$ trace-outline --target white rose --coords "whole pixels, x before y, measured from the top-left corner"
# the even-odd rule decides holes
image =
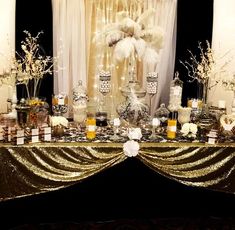
[[[181,129],[181,133],[183,134],[183,136],[189,135],[188,134],[190,130],[190,124],[188,123],[184,123]]]
[[[188,135],[192,137],[196,137],[196,136],[198,129],[196,124],[192,123],[187,123],[183,124],[183,125],[181,129],[181,132],[183,136],[187,136]]]
[[[140,140],[142,137],[141,129],[139,128],[130,128],[128,132],[128,137],[130,140],[137,139],[135,140]]]
[[[138,155],[138,152],[140,148],[139,143],[133,140],[128,140],[130,141],[125,142],[123,146],[123,150],[125,155],[129,157],[134,157]]]
[[[192,123],[190,123],[190,132],[195,135],[197,134],[198,129],[196,124]]]
[[[61,125],[65,127],[68,127],[68,121],[65,117],[61,116],[52,116],[50,120],[51,126],[54,126]]]

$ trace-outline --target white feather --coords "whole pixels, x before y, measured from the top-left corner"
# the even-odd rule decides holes
[[[120,31],[123,31],[128,36],[132,36],[136,38],[139,38],[141,35],[141,29],[142,31],[141,25],[137,23],[133,20],[130,18],[124,18],[120,23],[118,27]]]
[[[145,11],[145,12],[141,14],[137,21],[138,24],[142,24],[146,27],[148,27],[148,22],[150,21],[148,21],[150,17],[154,16],[155,12],[156,12],[154,8],[151,8]]]
[[[146,64],[157,64],[159,61],[159,54],[153,49],[149,47],[147,47],[144,54],[143,59]]]
[[[102,38],[106,38],[106,36],[118,30],[119,30],[118,27],[119,25],[116,23],[111,23],[107,25],[105,25],[103,30],[96,33],[92,40],[93,43],[98,43],[104,39]]]
[[[114,58],[115,58],[120,61],[124,59],[129,57],[134,51],[134,45],[135,39],[131,37],[127,37],[123,39],[117,43],[114,49]]]
[[[135,50],[139,59],[141,59],[145,51],[146,47],[146,42],[142,39],[137,39],[137,41],[136,39],[134,43],[135,49]]]
[[[134,32],[133,36],[137,39],[139,39],[141,35],[142,31],[142,29],[140,25],[136,23],[134,25]]]
[[[106,42],[109,46],[113,46],[114,45],[119,41],[124,38],[124,33],[118,30],[114,30],[116,31],[113,31],[107,34],[106,38]]]
[[[154,27],[153,30],[153,34],[152,41],[149,43],[158,51],[163,47],[164,41],[164,33],[162,28],[158,27]]]

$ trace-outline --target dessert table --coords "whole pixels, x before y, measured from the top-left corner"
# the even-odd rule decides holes
[[[4,143],[0,144],[0,201],[8,200],[16,198],[39,194],[64,188],[70,186],[124,161],[128,158],[123,151],[123,143],[115,143],[89,142],[79,143],[75,142],[67,143],[59,142],[57,143],[41,143],[22,145],[18,146]],[[205,143],[162,143],[140,142],[140,149],[136,158],[160,175],[167,178],[189,186],[195,186],[228,193],[235,194],[235,182],[234,177],[235,159],[235,143],[223,143],[213,145]]]

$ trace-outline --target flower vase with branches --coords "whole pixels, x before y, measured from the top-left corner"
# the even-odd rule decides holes
[[[52,75],[53,71],[53,67],[57,59],[53,57],[45,55],[42,48],[39,44],[39,38],[43,31],[39,32],[35,37],[31,35],[31,33],[25,30],[26,37],[24,41],[21,41],[21,52],[17,52],[13,59],[13,63],[11,73],[15,80],[15,85],[24,85],[26,89],[27,98],[29,99],[37,97],[39,92],[40,85],[43,78],[48,75]]]
[[[220,62],[223,57],[220,57],[216,56],[209,42],[210,41],[206,41],[206,45],[204,46],[201,41],[198,44],[199,54],[198,56],[192,53],[192,51],[188,50],[189,54],[190,54],[189,61],[184,61],[184,62],[180,60],[180,63],[186,68],[189,80],[189,82],[193,82],[196,81],[198,82],[198,86],[199,94],[201,94],[203,103],[207,105],[207,100],[208,90],[212,89],[215,86],[222,80],[221,77],[224,72],[225,74],[225,68],[228,63],[229,62],[226,62],[221,65]]]
[[[36,36],[32,36],[30,32],[24,31],[26,35],[25,40],[21,41],[21,51],[15,53],[12,58],[12,65],[8,75],[7,74],[8,82],[12,85],[22,85],[25,87],[27,103],[30,107],[29,114],[29,119],[28,123],[31,127],[35,127],[39,125],[39,119],[46,123],[49,107],[45,99],[46,98],[39,98],[39,91],[42,79],[48,75],[52,75],[53,71],[53,67],[57,60],[57,58],[45,55],[45,53],[39,43],[39,37],[44,32],[38,32]]]

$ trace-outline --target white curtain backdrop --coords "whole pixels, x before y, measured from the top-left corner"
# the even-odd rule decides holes
[[[158,72],[158,80],[159,78],[158,87],[158,92],[153,99],[152,110],[153,113],[156,108],[158,108],[160,103],[164,103],[168,106],[169,98],[169,88],[170,82],[174,76],[175,56],[176,50],[176,46],[177,12],[177,0],[145,0],[145,8],[149,8],[153,7],[156,11],[156,15],[153,23],[163,28],[164,32],[164,48],[160,52],[160,59],[159,63],[156,68],[156,72]]]
[[[88,50],[86,49],[87,45],[85,30],[85,24],[86,26],[85,17],[84,0],[52,0],[53,16],[53,32],[54,54],[55,56],[59,56],[59,68],[63,68],[55,75],[54,86],[54,93],[63,92],[70,94],[73,86],[77,83],[78,79],[84,80],[83,81],[86,86],[87,78],[87,68],[86,57]],[[177,5],[177,0],[143,0],[145,10],[146,9],[152,7],[156,9],[156,15],[155,19],[152,23],[161,26],[165,32],[164,45],[164,49],[161,50],[160,61],[157,67],[157,71],[159,72],[159,89],[157,94],[154,99],[153,110],[158,107],[160,102],[164,102],[168,105],[169,91],[169,84],[174,75],[175,52],[176,46],[176,27]]]
[[[0,74],[1,74],[6,71],[9,71],[11,66],[11,58],[15,51],[15,11],[16,1],[14,0],[0,0],[0,20],[1,24],[0,29]],[[0,113],[5,112],[7,112],[7,99],[12,97],[11,96],[12,92],[12,88],[6,85],[2,85],[1,87],[0,85]]]
[[[212,48],[216,57],[224,57],[219,60],[221,67],[225,62],[229,62],[226,66],[226,75],[220,77],[226,79],[231,78],[234,73],[235,75],[235,12],[235,0],[214,0],[214,6],[213,25]],[[227,107],[227,112],[231,114],[231,107],[233,96],[233,91],[227,91],[219,84],[213,90],[209,91],[209,99],[214,105],[218,106],[218,100],[225,100]]]
[[[55,57],[58,57],[58,72],[54,76],[54,94],[65,93],[69,95],[69,98],[72,98],[72,88],[77,85],[79,80],[82,80],[85,87],[87,81],[86,66],[85,25],[85,8],[83,0],[52,0],[53,24],[53,52]],[[69,103],[71,104],[71,100]]]

